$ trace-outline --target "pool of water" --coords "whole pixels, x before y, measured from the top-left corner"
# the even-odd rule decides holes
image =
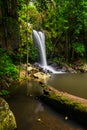
[[[52,74],[50,79],[47,81],[46,81],[48,85],[50,85],[55,88],[61,91],[70,93],[71,94],[84,98],[86,98],[87,100],[87,73],[85,74],[79,73],[81,74],[72,74],[66,73],[64,74]]]
[[[33,82],[28,81],[30,82],[26,82],[23,84],[21,86],[17,92],[14,96],[8,99],[7,100],[10,106],[10,107],[14,114],[16,118],[17,124],[17,130],[87,130],[78,124],[72,121],[66,116],[59,114],[61,113],[56,112],[48,106],[40,101],[36,96],[41,94],[43,93],[41,89],[40,87],[39,89],[38,83],[31,81]]]

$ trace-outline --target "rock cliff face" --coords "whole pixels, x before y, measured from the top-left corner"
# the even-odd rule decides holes
[[[0,96],[0,130],[13,130],[17,128],[17,126],[14,115],[13,114],[9,107],[8,103],[2,98]]]

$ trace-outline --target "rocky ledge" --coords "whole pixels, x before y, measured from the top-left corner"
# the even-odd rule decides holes
[[[38,80],[43,81],[46,79],[50,78],[51,75],[48,73],[46,73],[39,69],[41,68],[37,67],[36,67],[32,65],[29,63],[28,62],[28,67],[26,64],[22,65],[22,71],[20,72],[20,76],[23,80],[24,78],[27,79],[25,78],[37,80],[38,82]],[[26,70],[27,70],[27,71],[26,72]]]
[[[17,128],[17,127],[14,115],[13,114],[9,107],[8,103],[2,98],[0,96],[0,130],[13,130]]]

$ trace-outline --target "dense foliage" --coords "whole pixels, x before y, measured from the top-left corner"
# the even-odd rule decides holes
[[[18,71],[16,67],[12,62],[11,59],[7,53],[2,49],[0,49],[0,77],[2,78],[7,76],[9,78],[15,79],[15,81],[18,77]]]
[[[32,39],[32,31],[33,25],[36,29],[39,25],[39,24],[38,22],[40,18],[38,16],[39,14],[35,7],[35,6],[26,5],[26,2],[22,2],[22,3],[19,2],[21,6],[22,7],[18,8],[18,12],[19,18],[18,20],[20,24],[20,41],[21,39],[20,44],[19,52],[17,56],[20,56],[17,58],[20,58],[21,56],[22,62],[26,62],[27,56],[27,52],[28,50],[29,60],[30,62],[34,62],[37,56],[34,46]],[[28,43],[28,47],[27,45]]]
[[[86,36],[87,32],[87,4],[86,0],[81,0],[77,1],[71,0],[72,1],[66,0],[43,0],[45,1],[37,0],[29,0],[9,1],[3,1],[1,0],[1,6],[0,10],[1,14],[1,17],[4,21],[4,27],[3,25],[4,31],[4,42],[2,39],[3,45],[1,46],[4,46],[8,51],[11,47],[12,48],[16,49],[16,53],[13,53],[14,59],[18,60],[19,61],[20,56],[22,60],[22,62],[26,62],[27,53],[29,54],[29,58],[28,58],[30,62],[35,62],[36,58],[37,58],[37,54],[33,45],[32,36],[32,31],[33,29],[40,30],[44,32],[46,36],[46,41],[47,57],[51,57],[48,59],[53,59],[60,60],[58,59],[64,60],[69,62],[74,61],[80,59],[86,59],[87,53],[87,40]],[[14,40],[14,39],[18,39],[19,40]]]
[[[44,13],[44,18],[42,23],[42,27],[49,35],[47,35],[47,37],[50,35],[50,38],[52,42],[53,46],[53,52],[54,56],[60,56],[60,58],[63,54],[63,56],[66,60],[67,61],[72,61],[76,60],[80,58],[87,58],[85,57],[87,54],[87,46],[86,44],[87,40],[86,36],[87,32],[87,4],[86,0],[82,1],[84,0],[77,1],[71,0],[72,1],[66,0],[53,0],[55,1],[48,0],[43,2],[39,0],[36,0],[36,3],[35,3],[38,10],[38,11],[42,13],[42,17]],[[48,43],[50,47],[50,45],[52,44]],[[46,6],[43,6],[44,5]]]
[[[86,38],[87,32],[87,1],[85,0],[70,0],[72,1],[66,0],[43,0],[45,1],[39,0],[20,0],[16,1],[16,0],[5,1],[1,0],[0,3],[0,47],[5,49],[6,53],[4,54],[1,48],[0,50],[1,59],[0,62],[0,75],[3,76],[8,75],[6,76],[11,76],[15,79],[16,69],[14,65],[13,65],[11,61],[12,61],[19,64],[19,61],[25,63],[28,58],[29,63],[30,62],[35,62],[37,57],[37,54],[33,44],[32,35],[32,31],[33,29],[40,30],[44,32],[46,37],[46,41],[47,57],[49,57],[49,60],[58,61],[66,61],[70,63],[71,62],[81,59],[81,60],[85,59],[86,61],[87,53],[87,36]]]
[[[70,0],[43,0],[45,1],[38,0],[32,1],[28,0],[24,1],[25,0],[19,0],[18,7],[19,21],[20,25],[21,45],[22,59],[24,56],[24,60],[25,59],[27,51],[26,50],[26,44],[28,40],[28,52],[31,52],[29,56],[30,61],[35,61],[36,59],[36,51],[34,50],[32,38],[32,31],[33,29],[40,30],[44,32],[46,36],[46,41],[47,57],[51,57],[48,59],[53,59],[67,61],[69,62],[74,61],[80,59],[86,59],[87,53],[87,44],[86,46],[87,40],[86,36],[87,32],[87,11],[86,13],[87,8],[87,4],[86,0],[74,1],[75,0],[68,1]],[[27,31],[27,35],[26,37],[26,33]],[[28,37],[27,39],[25,38]]]
[[[12,86],[13,87],[11,91],[11,86],[10,87],[11,82],[15,81],[13,80],[18,80],[18,70],[14,64],[13,64],[11,59],[9,55],[8,55],[6,51],[0,48],[0,95],[7,95],[11,93],[9,92],[13,91],[14,87]]]

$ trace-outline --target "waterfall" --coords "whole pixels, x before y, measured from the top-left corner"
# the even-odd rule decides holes
[[[53,73],[63,73],[61,71],[57,71],[53,68],[52,67],[47,65],[46,53],[45,42],[45,36],[43,32],[39,31],[33,30],[33,39],[35,44],[38,49],[40,58],[40,65],[45,71],[45,69],[48,70]]]
[[[47,66],[46,54],[45,45],[45,37],[44,33],[39,31],[38,33],[36,30],[33,30],[33,36],[35,44],[38,48],[39,49],[38,52],[39,50],[40,62],[41,66],[43,67]]]

